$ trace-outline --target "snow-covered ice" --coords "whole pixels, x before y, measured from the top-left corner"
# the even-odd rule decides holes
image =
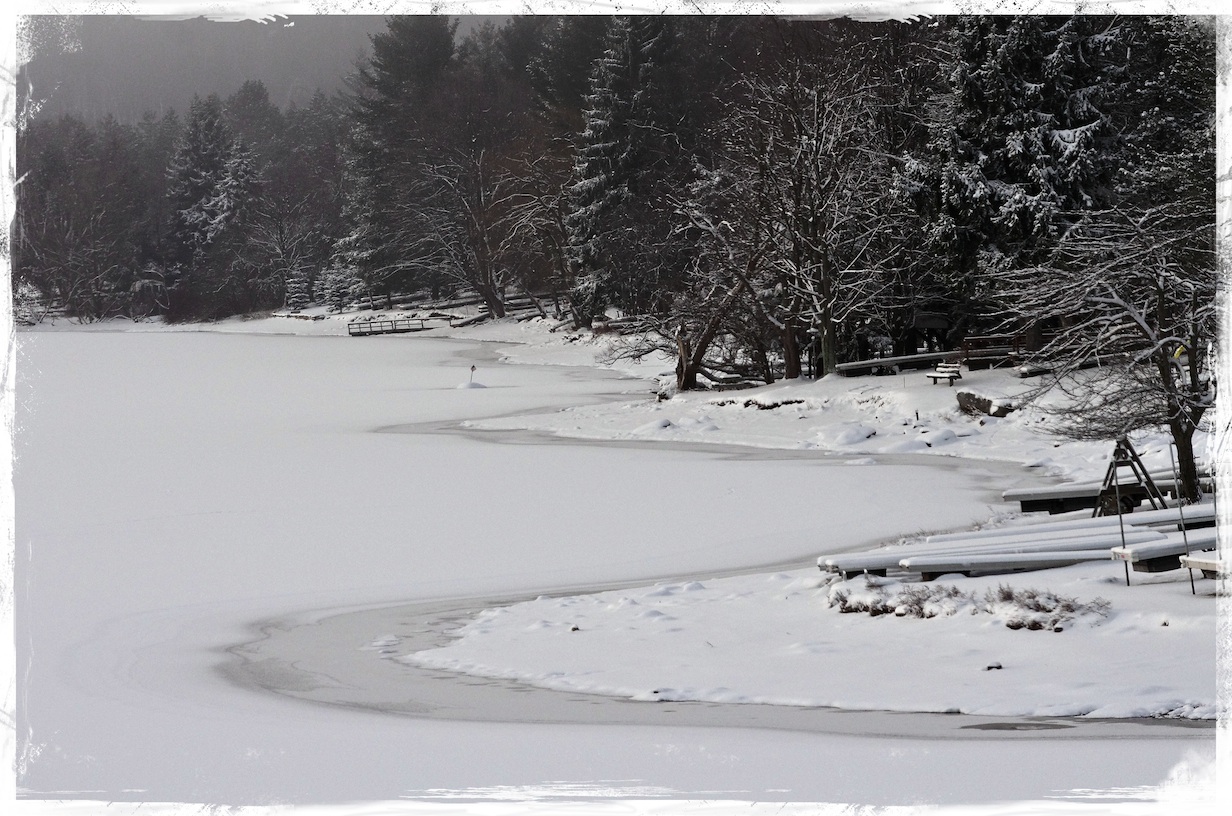
[[[815,557],[933,531],[1003,523],[1012,513],[999,491],[1056,477],[1099,478],[1111,446],[1055,442],[1032,410],[981,421],[957,413],[953,395],[964,386],[1010,401],[1021,384],[998,372],[970,372],[952,389],[917,374],[790,384],[656,400],[648,378],[671,366],[663,360],[596,368],[610,341],[515,321],[401,337],[346,338],[343,321],[275,318],[177,330],[146,323],[21,333],[16,451],[20,784],[25,797],[255,804],[433,797],[428,792],[517,790],[612,781],[618,795],[893,804],[1033,799],[1084,789],[1152,790],[1178,764],[1202,766],[1213,753],[1214,729],[1161,725],[1109,743],[1056,738],[919,741],[743,728],[469,722],[387,716],[308,704],[231,685],[216,669],[263,618],[308,625],[338,611],[448,598],[522,597],[458,621],[451,643],[407,652],[389,628],[376,628],[342,650],[357,660],[395,661],[645,701],[689,700],[1013,716],[1170,717],[1192,724],[1213,716],[1215,648],[1214,582],[1168,573],[1125,581],[1112,562],[1001,578],[940,580],[970,599],[1007,583],[1109,605],[1065,623],[1061,632],[1007,628],[1006,611],[958,602],[955,614],[921,618],[839,613]],[[1167,462],[1159,437],[1137,440],[1151,465]],[[870,589],[862,578],[847,582],[852,592],[896,592],[895,581]],[[560,591],[607,584],[623,587],[598,593]],[[997,772],[1031,765],[1030,776]]]

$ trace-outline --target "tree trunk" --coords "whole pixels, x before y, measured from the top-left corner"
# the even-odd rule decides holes
[[[505,318],[506,314],[503,300],[498,293],[489,287],[485,286],[481,291],[485,304],[488,307],[490,315],[495,319]]]
[[[798,379],[802,376],[801,351],[794,327],[790,323],[784,327],[782,334],[782,342],[784,357],[784,380]]]
[[[689,343],[685,326],[681,324],[676,333],[678,355],[677,370],[677,384],[679,391],[697,389],[697,375],[701,368],[706,352],[716,336],[726,314],[746,287],[745,279],[740,279],[728,292],[698,336],[694,344]]]
[[[1043,328],[1041,322],[1032,320],[1023,334],[1025,338],[1025,350],[1029,352],[1035,352],[1041,350],[1045,344],[1043,338]]]
[[[822,307],[818,322],[819,333],[818,338],[819,349],[818,354],[818,379],[833,372],[837,364],[838,350],[837,328],[833,313],[834,296],[833,291],[833,281],[828,261],[821,264],[822,276],[821,283]]]
[[[1184,419],[1174,419],[1169,424],[1173,440],[1176,447],[1177,460],[1176,464],[1182,497],[1186,503],[1197,502],[1201,497],[1199,478],[1193,448],[1193,426]]]
[[[1194,416],[1185,408],[1180,392],[1182,388],[1177,381],[1188,374],[1177,369],[1165,348],[1154,353],[1154,364],[1164,390],[1166,408],[1168,412],[1168,425],[1176,451],[1176,465],[1178,479],[1183,500],[1187,503],[1193,503],[1201,499],[1201,494],[1193,446],[1193,436],[1202,415]],[[1191,354],[1191,365],[1196,354]]]
[[[918,334],[914,326],[907,326],[902,331],[900,335],[894,339],[892,354],[895,356],[908,356],[916,354],[918,350]]]
[[[769,356],[764,345],[759,338],[753,350],[753,355],[762,371],[762,379],[767,385],[773,384],[774,380],[773,372],[769,360]]]
[[[688,339],[684,324],[681,324],[676,333],[676,341],[678,356],[676,367],[676,384],[679,391],[693,390],[697,388],[697,366],[692,363],[692,356]]]

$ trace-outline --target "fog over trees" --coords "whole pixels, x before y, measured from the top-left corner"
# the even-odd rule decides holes
[[[762,17],[516,17],[466,21],[437,16],[389,17],[369,38],[367,55],[339,78],[342,90],[288,96],[249,76],[200,92],[183,108],[159,107],[133,119],[53,108],[26,93],[19,121],[18,208],[12,243],[19,315],[55,307],[83,320],[160,314],[171,320],[210,319],[262,309],[392,304],[399,295],[474,292],[497,318],[512,294],[552,295],[562,318],[579,328],[618,317],[630,356],[662,350],[677,357],[677,388],[825,374],[844,360],[956,348],[970,335],[1015,334],[1052,370],[1075,373],[1098,361],[1105,376],[1085,375],[1087,402],[1125,420],[1109,434],[1164,420],[1183,447],[1212,399],[1207,356],[1214,332],[1214,34],[1212,22],[1194,17],[941,17],[908,22],[796,21]],[[1120,411],[1115,394],[1150,393],[1146,414]],[[44,69],[34,58],[23,73],[36,81]]]
[[[212,21],[204,18],[136,17],[102,14],[65,16],[35,15],[20,18],[18,32],[21,50],[18,89],[48,115],[72,114],[92,122],[109,115],[131,125],[149,111],[160,117],[171,109],[184,113],[193,96],[228,95],[249,79],[262,81],[276,106],[305,105],[318,89],[329,95],[344,87],[344,78],[370,51],[369,36],[384,29],[385,17],[350,15],[276,17],[268,20]]]

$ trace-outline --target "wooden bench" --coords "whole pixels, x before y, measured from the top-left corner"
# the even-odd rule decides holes
[[[1195,569],[1200,570],[1205,578],[1212,579],[1217,579],[1222,576],[1232,575],[1232,560],[1225,556],[1221,558],[1216,551],[1210,550],[1179,556],[1181,568]]]
[[[922,369],[953,358],[955,354],[952,350],[940,352],[928,352],[911,355],[874,358],[840,363],[835,366],[834,371],[843,376],[855,376],[869,374],[879,374],[896,373],[904,369]]]
[[[1052,486],[1004,490],[1002,497],[1006,502],[1018,502],[1023,513],[1041,512],[1056,514],[1097,507],[1102,483],[1090,483],[1068,483]],[[1145,489],[1138,485],[1135,490],[1131,490],[1128,484],[1122,487],[1122,496],[1130,501],[1141,501],[1141,494],[1145,494]]]
[[[934,371],[926,373],[925,376],[929,377],[935,384],[942,380],[946,380],[951,387],[955,379],[962,379],[959,363],[947,363],[943,362],[937,364]]]
[[[1217,541],[1217,531],[1214,527],[1184,533],[1179,532],[1166,534],[1162,540],[1132,544],[1111,548],[1112,559],[1130,563],[1136,572],[1163,572],[1181,568],[1181,557],[1187,554],[1214,548]]]

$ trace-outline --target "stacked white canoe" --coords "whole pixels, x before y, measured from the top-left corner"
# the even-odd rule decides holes
[[[1139,572],[1179,568],[1179,556],[1216,547],[1214,503],[1209,502],[1183,507],[1138,512],[1122,516],[1067,518],[979,531],[934,535],[912,544],[822,557],[818,559],[820,569],[847,577],[864,573],[882,575],[893,569],[920,574],[926,581],[945,573],[977,574],[1049,568],[1091,561],[1117,559],[1131,563]]]

